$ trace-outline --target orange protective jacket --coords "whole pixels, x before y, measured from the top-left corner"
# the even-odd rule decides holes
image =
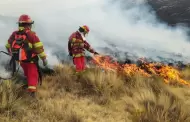
[[[31,31],[30,29],[24,28],[18,28],[21,29],[25,32],[26,36],[27,37],[25,37],[30,49],[31,49],[33,58],[35,56],[39,56],[42,60],[46,58],[46,55],[44,51],[43,44],[38,37],[35,32]],[[5,46],[9,52],[10,54],[12,50],[11,51],[11,47],[15,40],[16,36],[18,36],[17,33],[19,30],[15,31],[14,31],[9,38],[6,45]],[[22,55],[20,61],[21,59],[21,61],[26,59],[25,55],[24,53],[20,54]]]
[[[72,54],[73,57],[78,57],[85,56],[85,49],[92,53],[95,53],[94,49],[92,49],[89,43],[85,40],[84,41],[81,35],[77,30],[76,32],[72,33],[70,37],[69,36],[68,49],[69,53]]]

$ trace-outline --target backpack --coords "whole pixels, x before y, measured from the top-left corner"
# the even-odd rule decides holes
[[[17,31],[14,36],[14,38],[11,43],[11,52],[14,59],[14,60],[19,61],[31,61],[32,57],[32,47],[31,49],[30,44],[27,37],[27,31]]]

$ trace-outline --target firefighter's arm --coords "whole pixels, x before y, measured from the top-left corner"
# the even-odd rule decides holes
[[[74,42],[75,44],[76,39],[77,41],[75,34],[73,34],[69,37],[68,46],[68,51],[70,56],[72,56],[72,48]]]
[[[41,60],[47,59],[45,58],[47,57],[44,50],[43,43],[40,41],[36,41],[33,45],[34,52],[39,56]]]
[[[72,51],[71,50],[71,43],[69,39],[68,44],[68,52]]]
[[[29,41],[31,38],[32,42],[32,45],[34,53],[35,53],[39,56],[41,60],[45,60],[47,56],[46,55],[45,53],[43,44],[35,33],[30,33],[29,36],[30,34],[29,38],[30,37]]]
[[[87,41],[84,41],[84,48],[90,52],[95,54],[99,54],[96,52],[95,51],[90,45]]]
[[[11,45],[10,43],[13,39],[14,41],[14,33],[16,32],[13,32],[10,36],[5,46],[8,53],[11,53],[11,49],[10,51]]]
[[[72,45],[71,47],[72,44],[70,40],[68,43],[68,51],[70,56],[72,56],[72,52],[71,49]]]

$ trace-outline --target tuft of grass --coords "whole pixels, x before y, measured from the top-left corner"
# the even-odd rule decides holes
[[[21,88],[20,90],[21,86],[16,86],[12,81],[8,80],[5,80],[1,82],[0,87],[0,114],[6,117],[7,117],[6,120],[9,120],[9,118],[13,118],[13,117],[18,115],[21,111],[22,113],[22,106],[20,106],[22,103],[23,102],[21,97],[18,95],[22,94]]]
[[[189,80],[190,78],[190,67],[189,67],[185,68],[185,69],[181,71],[181,74],[184,79]]]
[[[106,95],[110,96],[114,95],[116,96],[120,94],[120,93],[124,91],[124,86],[123,88],[124,82],[121,80],[123,79],[116,74],[117,73],[109,72],[102,72],[102,70],[96,69],[95,70],[84,73],[79,80],[80,80],[81,84],[82,82],[85,89],[85,86],[92,86],[88,88],[88,91],[91,91],[96,94],[102,95]]]

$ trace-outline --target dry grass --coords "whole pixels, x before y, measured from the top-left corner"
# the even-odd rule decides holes
[[[103,72],[98,69],[89,69],[84,74],[74,75],[73,67],[62,65],[55,67],[56,75],[52,76],[47,76],[44,78],[43,85],[39,87],[37,97],[37,99],[30,98],[20,86],[10,81],[4,81],[0,86],[0,121],[3,122],[190,122],[190,92],[189,88],[178,86],[171,86],[164,84],[163,80],[157,77],[147,78],[137,75],[130,78],[125,77],[112,72]],[[185,70],[181,73],[186,79],[190,79],[189,70]]]
[[[185,79],[190,80],[190,67],[188,67],[184,69],[181,73],[184,78]]]

